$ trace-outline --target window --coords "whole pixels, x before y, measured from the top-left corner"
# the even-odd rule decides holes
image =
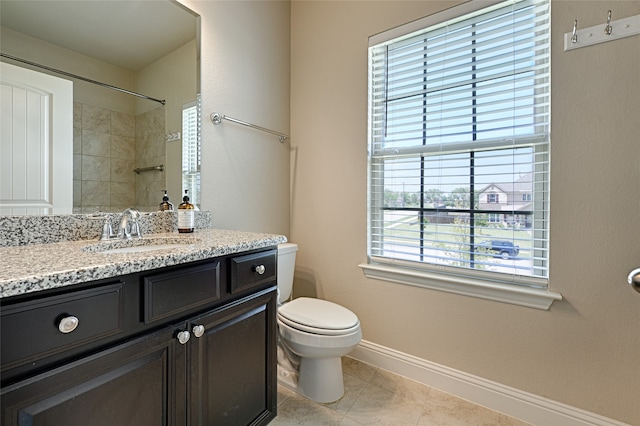
[[[545,290],[547,285],[548,248],[549,50],[549,0],[524,0],[495,3],[487,9],[487,2],[471,2],[371,38],[369,52],[369,160],[368,265],[362,265],[366,274],[379,265],[388,265],[387,270],[419,276],[421,270],[433,281],[434,274],[461,282],[491,282]],[[530,193],[530,201],[523,203],[518,194]]]
[[[200,181],[201,159],[201,145],[199,113],[200,105],[200,97],[198,96],[197,100],[188,104],[184,105],[182,117],[182,185],[183,189],[187,189],[190,198],[190,202],[195,205],[200,205]]]

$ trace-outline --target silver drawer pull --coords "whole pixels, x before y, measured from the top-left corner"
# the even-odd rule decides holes
[[[259,275],[263,275],[265,273],[266,269],[264,265],[256,265],[254,269]]]
[[[177,338],[180,344],[184,345],[185,344],[190,340],[190,335],[189,331],[185,331],[187,330],[183,331],[182,331],[177,334]]]
[[[202,325],[195,325],[192,330],[195,337],[197,338],[201,337],[204,333],[205,331],[205,327]]]
[[[77,317],[73,316],[69,316],[62,318],[59,323],[58,328],[60,332],[65,334],[73,332],[77,327],[79,323],[79,319]]]

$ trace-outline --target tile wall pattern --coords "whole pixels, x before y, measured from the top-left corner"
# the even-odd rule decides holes
[[[165,107],[158,107],[135,117],[135,149],[136,167],[143,168],[161,165],[166,165],[165,156],[166,152],[165,133]],[[155,211],[162,199],[163,190],[166,189],[166,173],[162,171],[148,171],[135,175],[135,206],[142,211]]]
[[[482,425],[493,426],[525,426],[529,424],[472,403],[441,391],[347,357],[342,358],[345,388],[345,394],[339,401],[328,404],[320,404],[309,400],[278,384],[278,416],[270,424],[271,426],[300,425],[320,426],[327,425],[340,425],[439,426],[443,425],[454,426]]]
[[[74,204],[75,211],[120,211],[127,207],[132,207],[135,202],[135,174],[132,170],[136,167],[135,148],[135,116],[114,111],[100,107],[74,102]]]
[[[142,168],[165,164],[165,109],[160,107],[136,116],[82,103],[74,102],[74,163],[73,179],[74,195],[73,200],[74,212],[83,213],[98,211],[119,212],[131,206],[146,212],[155,210],[162,198],[162,191],[165,187],[165,172],[152,171],[136,174],[133,169]]]

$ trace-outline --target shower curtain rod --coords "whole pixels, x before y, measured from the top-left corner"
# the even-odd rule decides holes
[[[160,103],[160,104],[165,105],[166,101],[157,99],[131,91],[114,86],[94,80],[63,71],[19,58],[9,55],[0,52],[0,56],[8,59],[20,62],[56,73],[69,77],[77,79],[94,84],[124,93]]]

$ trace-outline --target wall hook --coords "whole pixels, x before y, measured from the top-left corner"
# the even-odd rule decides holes
[[[611,26],[611,22],[612,12],[610,9],[608,12],[607,20],[607,24],[604,30],[605,34],[610,35],[611,35],[613,27]]]
[[[577,18],[574,22],[573,31],[566,32],[563,37],[564,43],[564,50],[567,51],[624,38],[640,35],[640,14],[619,19],[612,21],[612,12],[610,9],[607,14],[608,20],[604,23],[597,23],[596,25],[585,28],[577,28]],[[612,30],[615,26],[615,32]]]

